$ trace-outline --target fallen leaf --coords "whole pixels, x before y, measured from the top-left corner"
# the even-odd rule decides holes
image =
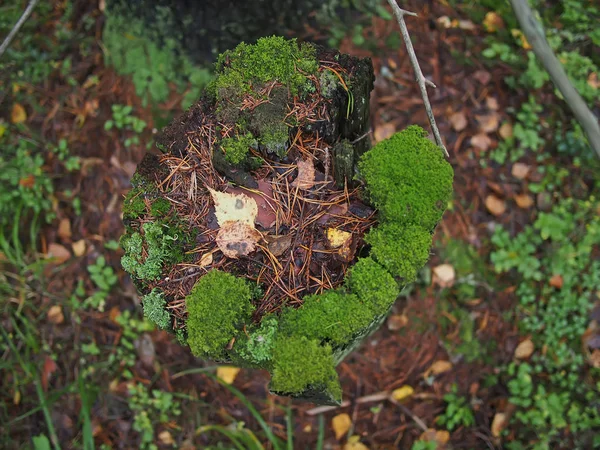
[[[483,115],[475,115],[477,122],[478,120],[480,130],[485,133],[489,133],[493,132],[497,130],[499,126],[499,115],[495,112]]]
[[[247,223],[235,221],[227,221],[224,225],[220,227],[216,240],[217,245],[226,257],[233,258],[237,258],[241,256],[246,256],[255,250],[255,247],[262,237],[261,233]]]
[[[504,23],[502,18],[495,12],[492,11],[487,13],[484,19],[483,24],[487,32],[493,33],[500,29],[504,28]]]
[[[475,25],[472,21],[468,20],[459,20],[458,23],[458,28],[464,30],[466,30],[471,31],[476,29]]]
[[[173,437],[170,432],[165,430],[166,431],[159,432],[158,437],[162,444],[171,446],[175,444]]]
[[[312,428],[311,424],[306,424],[303,428],[303,432],[308,433],[312,432]]]
[[[515,201],[520,208],[527,209],[534,205],[534,200],[530,195],[524,194],[520,194],[515,196]]]
[[[345,244],[352,238],[352,234],[348,232],[334,228],[328,228],[327,233],[327,237],[329,244],[333,248],[338,248]]]
[[[406,315],[402,314],[403,315],[391,315],[387,320],[387,326],[389,330],[394,331],[398,330],[402,328],[408,324],[408,318]]]
[[[227,384],[232,384],[237,376],[241,369],[236,367],[230,366],[219,366],[216,373],[217,377]]]
[[[266,236],[265,239],[268,243],[267,247],[272,254],[277,257],[281,256],[287,250],[291,247],[292,243],[292,235],[285,235],[281,236]]]
[[[41,374],[41,382],[43,390],[47,393],[48,388],[49,380],[52,374],[58,370],[58,367],[55,361],[49,356],[45,356],[44,362]]]
[[[348,440],[346,444],[344,445],[343,450],[369,450],[369,448],[360,442],[360,436],[354,435],[348,439]]]
[[[449,432],[445,430],[437,430],[429,428],[420,435],[419,440],[427,442],[434,442],[437,444],[436,449],[442,449],[449,440],[450,436]]]
[[[478,70],[473,74],[473,78],[480,82],[483,85],[487,85],[491,80],[491,75],[488,71],[482,70]]]
[[[502,215],[506,210],[506,204],[504,200],[500,199],[494,195],[488,195],[485,200],[485,205],[489,212],[496,216]]]
[[[490,137],[485,133],[479,133],[471,138],[471,145],[472,145],[476,148],[483,151],[487,151],[491,145],[492,141]]]
[[[459,132],[463,130],[467,127],[468,123],[466,116],[464,112],[460,111],[461,112],[456,112],[450,115],[449,120],[452,126],[455,131]]]
[[[399,388],[395,389],[391,394],[391,398],[396,401],[400,402],[407,399],[413,395],[414,391],[414,390],[411,386],[407,385],[404,385]]]
[[[332,427],[334,431],[337,440],[344,436],[349,430],[352,424],[352,421],[350,417],[346,412],[341,414],[337,415],[332,418]]]
[[[35,176],[30,174],[19,180],[19,185],[26,188],[32,188],[35,184]]]
[[[491,432],[494,437],[500,437],[501,433],[505,428],[507,424],[507,418],[505,413],[496,413],[494,416],[491,427]]]
[[[436,266],[433,270],[434,280],[441,288],[450,287],[454,284],[455,278],[455,270],[453,266],[449,264],[443,264]]]
[[[513,135],[513,125],[508,122],[504,122],[500,127],[498,133],[504,140],[511,138]]]
[[[563,285],[563,277],[559,274],[555,274],[550,278],[549,282],[550,286],[555,287],[553,288],[561,289]]]
[[[588,77],[587,82],[589,86],[595,89],[600,89],[600,79],[598,78],[598,74],[595,72],[591,72],[589,76]]]
[[[296,179],[292,182],[292,187],[298,187],[298,189],[309,189],[313,187],[315,183],[315,169],[313,161],[310,158],[306,160],[299,160],[297,164],[298,168],[298,175]]]
[[[429,369],[424,372],[424,377],[426,378],[430,375],[438,375],[446,372],[452,369],[453,365],[450,361],[438,360],[433,363]]]
[[[52,243],[48,245],[48,250],[46,254],[46,258],[50,258],[60,264],[68,260],[71,256],[70,252],[63,245]]]
[[[258,208],[255,200],[242,193],[235,194],[223,192],[219,192],[212,189],[208,188],[215,204],[215,214],[219,225],[222,226],[227,222],[231,221],[248,225],[253,228],[255,219],[258,213]]]
[[[495,111],[497,111],[499,108],[498,100],[494,97],[486,97],[486,105],[488,109]]]
[[[529,50],[532,48],[528,41],[526,37],[522,32],[521,30],[517,29],[512,29],[511,32],[512,36],[516,39],[520,41],[520,44],[524,50]]]
[[[54,305],[49,308],[47,315],[48,321],[54,324],[59,324],[63,322],[64,322],[64,315],[62,311],[62,307],[59,305]]]
[[[22,123],[27,120],[27,115],[25,110],[23,106],[22,105],[18,103],[14,103],[12,107],[11,114],[11,121],[13,124],[17,124]]]
[[[440,16],[436,21],[437,23],[443,27],[443,28],[448,29],[452,27],[452,22],[448,16]]]
[[[376,127],[374,133],[375,142],[379,142],[389,138],[396,132],[396,126],[392,123],[386,123]]]
[[[214,253],[210,252],[208,253],[204,253],[200,259],[199,264],[200,267],[206,267],[212,264],[213,260],[213,254]]]
[[[529,358],[532,354],[534,350],[534,345],[531,339],[526,339],[520,343],[515,350],[514,354],[515,358],[520,359],[524,359]]]
[[[511,171],[512,176],[520,180],[521,180],[525,179],[528,175],[531,169],[532,168],[528,165],[523,163],[518,162],[514,164],[513,165]]]
[[[66,240],[70,239],[72,235],[71,226],[70,220],[68,218],[64,218],[60,220],[57,232],[59,237]]]
[[[84,255],[86,251],[86,243],[84,239],[82,239],[73,243],[72,246],[73,252],[76,257],[80,257]]]

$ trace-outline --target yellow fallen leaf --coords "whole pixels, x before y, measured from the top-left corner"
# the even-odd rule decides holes
[[[515,358],[520,359],[524,359],[529,358],[532,354],[534,350],[534,345],[530,338],[525,340],[521,342],[517,347],[514,354]]]
[[[486,15],[484,19],[483,24],[487,31],[491,33],[496,31],[504,27],[503,19],[496,13],[490,10]]]
[[[236,367],[230,366],[221,366],[217,368],[216,376],[227,384],[232,384],[237,376],[241,369]]]
[[[332,422],[332,427],[334,431],[337,440],[344,436],[349,430],[352,424],[352,421],[350,417],[347,413],[343,413],[333,417]]]
[[[450,437],[450,433],[445,430],[437,430],[429,428],[420,435],[419,440],[426,442],[436,442],[438,449],[444,448],[445,444],[449,441]]]
[[[86,243],[84,239],[82,239],[77,241],[72,244],[73,253],[74,253],[76,257],[80,257],[84,255],[86,250]]]
[[[360,442],[360,436],[354,435],[349,438],[347,443],[344,445],[343,450],[369,450],[369,448]]]
[[[199,264],[200,267],[206,267],[213,263],[213,253],[211,252],[209,253],[204,253],[200,259]]]
[[[414,392],[414,389],[409,385],[404,385],[399,388],[395,389],[391,394],[391,398],[395,400],[396,401],[400,402],[407,399],[407,398],[411,397]]]
[[[14,103],[12,107],[11,114],[11,120],[13,124],[18,124],[23,122],[27,119],[27,115],[25,110],[23,106],[18,103]]]
[[[425,378],[431,375],[438,375],[446,372],[452,369],[453,365],[450,361],[443,360],[439,360],[434,362],[430,368],[425,371],[424,376]]]
[[[512,29],[511,32],[512,36],[516,39],[520,41],[521,46],[526,50],[528,50],[532,48],[524,34],[523,34],[521,30],[517,29]]]
[[[331,247],[334,248],[338,248],[348,243],[348,241],[352,238],[352,234],[348,232],[334,228],[328,228],[327,233],[327,238]]]
[[[254,222],[258,213],[258,207],[254,199],[242,193],[236,194],[221,192],[208,188],[215,204],[215,214],[219,225],[222,226],[228,221],[232,221],[246,224],[254,228]]]

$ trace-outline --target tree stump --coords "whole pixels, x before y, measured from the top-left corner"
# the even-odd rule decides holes
[[[443,214],[452,191],[452,168],[420,127],[411,127],[369,150],[369,97],[374,78],[370,59],[360,59],[308,44],[276,37],[259,39],[255,45],[242,44],[218,57],[216,78],[198,102],[161,132],[156,141],[163,155],[147,155],[138,168],[123,209],[126,232],[121,241],[125,254],[122,263],[143,295],[144,313],[161,327],[171,331],[198,356],[246,367],[266,368],[272,375],[272,391],[329,405],[341,402],[341,390],[334,366],[381,324],[403,285],[412,282],[428,257],[432,232]]]

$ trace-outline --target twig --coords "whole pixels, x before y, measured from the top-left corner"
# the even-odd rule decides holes
[[[20,18],[5,39],[0,47],[0,58],[8,47],[13,39],[32,12],[39,0],[30,0],[30,1],[27,7]]]
[[[449,156],[448,151],[444,145],[434,117],[431,105],[427,92],[427,85],[436,88],[435,84],[426,78],[423,74],[418,62],[404,18],[404,16],[417,16],[417,14],[400,8],[397,4],[395,0],[387,0],[392,8],[395,16],[400,27],[402,36],[405,43],[411,64],[415,73],[416,80],[419,86],[421,94],[427,114],[437,145],[441,147],[448,158]]]
[[[570,81],[562,65],[553,52],[546,39],[542,25],[538,22],[526,0],[510,0],[512,7],[524,33],[535,54],[548,72],[554,84],[559,90],[585,132],[591,146],[600,158],[600,126],[597,118],[588,107],[585,102]]]

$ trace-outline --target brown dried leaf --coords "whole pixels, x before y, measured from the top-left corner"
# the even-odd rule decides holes
[[[512,176],[520,180],[521,180],[525,179],[528,175],[531,169],[532,168],[528,165],[524,163],[516,162],[518,163],[513,164],[511,171]]]
[[[461,112],[456,112],[451,115],[450,114],[449,121],[455,131],[459,132],[463,130],[467,127],[468,123],[466,116],[464,112],[460,111]]]
[[[520,208],[527,209],[533,206],[534,202],[533,198],[529,195],[525,194],[520,194],[515,196],[515,200],[517,204]]]
[[[497,111],[499,108],[498,100],[494,97],[486,97],[486,105],[488,109],[495,111]]]
[[[60,264],[68,260],[71,256],[70,252],[63,245],[52,243],[48,245],[48,250],[46,254],[46,258],[51,258],[55,261]]]
[[[564,283],[563,278],[560,274],[555,274],[550,278],[549,282],[550,286],[551,286],[557,289],[561,289]]]
[[[343,413],[333,417],[332,422],[332,427],[334,431],[337,440],[343,437],[349,430],[352,424],[352,421],[350,417],[347,413]]]
[[[394,331],[398,330],[402,328],[408,324],[408,318],[406,315],[402,314],[403,315],[391,315],[387,320],[387,326],[389,330]]]
[[[157,435],[162,444],[169,446],[173,446],[175,443],[174,439],[172,435],[169,431],[166,430],[161,432]]]
[[[511,138],[513,135],[513,128],[512,124],[508,122],[504,122],[500,127],[498,133],[504,140]]]
[[[429,369],[424,372],[424,377],[426,378],[430,375],[438,375],[446,372],[452,369],[453,365],[450,361],[438,360],[433,363]]]
[[[488,114],[482,115],[475,115],[477,122],[478,120],[480,130],[485,133],[489,133],[493,132],[497,130],[499,126],[499,115],[494,112]]]
[[[532,354],[534,350],[534,345],[531,339],[527,339],[519,344],[515,350],[514,354],[515,358],[520,359],[524,359],[529,358]]]
[[[296,179],[292,182],[292,186],[301,189],[309,189],[313,187],[315,183],[315,170],[313,161],[310,158],[306,160],[299,160],[297,164],[298,168],[298,175]]]
[[[487,134],[483,133],[479,133],[471,138],[471,145],[472,145],[476,148],[483,151],[487,151],[491,145],[492,144],[492,140],[491,139]]]
[[[389,138],[396,132],[396,126],[392,123],[386,123],[376,127],[374,132],[375,142],[379,142]]]
[[[496,413],[494,416],[491,427],[491,432],[494,437],[500,437],[501,433],[505,428],[507,424],[507,417],[505,413]]]
[[[67,240],[71,238],[72,234],[71,228],[71,224],[68,218],[64,218],[60,220],[58,230],[57,232],[59,237],[65,240]]]
[[[595,89],[600,89],[600,81],[596,72],[591,72],[589,76],[588,77],[587,82],[589,86]]]
[[[491,75],[488,71],[482,70],[477,70],[473,75],[473,77],[483,85],[487,85],[491,80]]]
[[[82,239],[73,243],[72,246],[73,252],[76,257],[80,257],[84,255],[86,251],[86,243],[84,239]]]
[[[226,257],[233,258],[237,258],[241,256],[246,256],[255,250],[256,245],[262,237],[261,233],[251,226],[245,223],[237,221],[227,221],[219,230],[216,239],[217,245]]]
[[[272,254],[277,257],[281,256],[284,252],[290,248],[293,240],[291,235],[284,235],[280,236],[266,236],[265,239],[268,243],[267,247]]]
[[[506,204],[504,200],[500,199],[494,195],[488,195],[485,200],[485,205],[489,212],[495,216],[499,216],[503,214],[506,210]]]
[[[27,117],[26,111],[22,105],[18,103],[14,103],[11,110],[11,121],[13,124],[17,124],[22,123],[26,121]]]
[[[54,305],[49,308],[47,315],[48,321],[56,325],[61,323],[64,322],[64,315],[62,311],[62,307],[59,305]]]

